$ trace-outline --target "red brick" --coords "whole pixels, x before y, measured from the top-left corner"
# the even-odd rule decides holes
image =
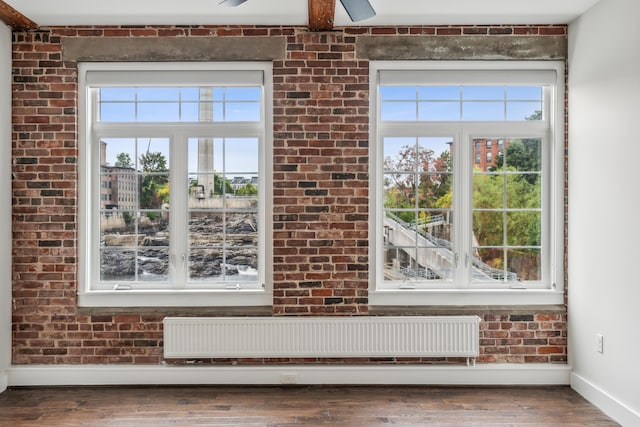
[[[566,35],[566,26],[518,26],[366,27],[344,28],[330,34],[309,33],[303,27],[205,26],[111,27],[51,28],[50,35],[40,31],[38,42],[32,33],[14,33],[13,56],[14,76],[35,77],[34,82],[17,79],[13,86],[13,157],[37,157],[35,165],[14,165],[13,195],[14,301],[14,364],[160,364],[162,360],[162,310],[152,314],[78,314],[75,299],[77,266],[76,201],[77,175],[76,164],[67,164],[65,159],[77,157],[77,80],[75,65],[61,62],[59,37],[103,36],[108,37],[136,37],[287,36],[287,50],[283,59],[274,61],[274,137],[273,210],[274,218],[273,251],[274,315],[368,315],[368,251],[369,61],[355,58],[355,46],[359,35],[431,35],[435,37],[464,34],[491,37],[495,34]],[[534,314],[534,321],[509,322],[509,314],[478,313],[481,317],[481,363],[566,363],[566,314]],[[464,363],[457,359],[324,359],[295,360],[299,363]],[[40,190],[28,187],[27,182],[47,182],[50,188],[64,190],[64,197],[41,197]],[[322,194],[308,195],[297,185],[301,181],[314,181]],[[241,359],[239,363],[291,363],[286,359]],[[59,242],[57,247],[38,248],[37,238]],[[352,173],[354,178],[336,182],[331,174]],[[202,361],[209,364],[231,364],[233,359]],[[288,97],[293,93],[308,93],[308,98]],[[319,282],[319,287],[304,288],[305,282]]]

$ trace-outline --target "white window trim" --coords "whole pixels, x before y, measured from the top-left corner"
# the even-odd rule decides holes
[[[213,62],[133,63],[80,63],[78,69],[78,115],[79,119],[78,176],[79,221],[78,304],[83,307],[246,307],[271,306],[273,301],[272,280],[273,274],[271,245],[267,244],[272,233],[272,219],[269,214],[272,210],[272,181],[269,174],[272,162],[272,104],[272,62]],[[263,284],[263,289],[177,289],[96,290],[94,284],[97,276],[90,266],[91,260],[95,259],[95,234],[98,227],[95,223],[90,192],[96,185],[96,174],[91,169],[93,153],[89,146],[93,140],[92,118],[89,112],[90,105],[89,86],[86,79],[88,70],[96,72],[104,71],[106,75],[124,75],[127,71],[138,77],[149,71],[162,71],[167,77],[176,72],[188,72],[191,77],[206,85],[208,71],[229,71],[229,75],[233,75],[234,70],[255,71],[263,74],[264,115],[260,135],[260,187],[259,198],[262,209],[259,215],[260,242],[259,246],[260,280]],[[146,127],[141,125],[136,128],[134,136],[142,131],[146,137],[168,136],[161,128],[166,125],[159,123]],[[191,132],[187,135],[178,130],[173,133],[182,138],[204,136],[212,136],[203,129],[202,135],[193,132],[193,128],[199,128],[198,124],[191,124]],[[119,130],[109,137],[132,137],[132,132]],[[115,70],[124,72],[112,74]],[[166,77],[160,74],[161,81]],[[160,81],[153,83],[164,84]]]
[[[371,146],[369,162],[370,178],[370,224],[369,305],[374,306],[483,306],[558,305],[564,303],[564,156],[565,134],[564,126],[565,106],[565,63],[558,61],[370,61],[370,136]],[[382,243],[379,232],[382,228],[383,214],[378,187],[381,180],[380,136],[378,130],[378,97],[379,73],[384,70],[413,70],[417,76],[421,70],[438,71],[443,83],[449,83],[452,72],[479,71],[479,83],[495,74],[508,76],[509,72],[519,71],[519,78],[527,80],[530,71],[552,71],[555,76],[552,86],[554,92],[549,106],[550,160],[546,173],[551,183],[547,200],[551,221],[548,230],[543,230],[543,236],[548,236],[549,242],[547,246],[548,258],[543,264],[548,266],[548,282],[541,288],[519,289],[477,289],[468,284],[463,288],[434,288],[404,289],[384,287],[382,252],[379,248]],[[465,135],[453,135],[459,138],[473,136],[484,124],[475,122],[476,126],[470,126],[471,130]],[[455,132],[446,132],[446,123],[442,123],[444,137]],[[477,136],[488,136],[478,132]],[[476,159],[470,159],[471,165]],[[514,124],[514,132],[518,125]]]

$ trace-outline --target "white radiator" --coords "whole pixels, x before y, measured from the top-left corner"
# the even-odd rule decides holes
[[[413,316],[409,317],[362,316],[356,317],[169,317],[164,319],[164,358],[302,358],[309,357],[320,358],[377,357],[467,357],[467,363],[479,355],[479,316]]]

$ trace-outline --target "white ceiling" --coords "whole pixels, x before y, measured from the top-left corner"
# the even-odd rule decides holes
[[[267,25],[308,25],[308,0],[249,0],[236,8],[219,5],[221,0],[4,0],[11,6],[41,26],[74,25],[191,25],[208,24],[212,25],[227,24]],[[378,14],[374,17],[356,24],[365,26],[390,25],[498,24],[557,24],[568,23],[583,13],[600,0],[369,0]],[[335,27],[353,25],[338,0],[336,6]]]

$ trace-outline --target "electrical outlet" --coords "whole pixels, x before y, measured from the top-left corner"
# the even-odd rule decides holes
[[[280,378],[280,383],[283,384],[297,384],[297,379],[298,381],[297,374],[295,373],[281,373]]]
[[[602,334],[597,334],[597,349],[598,353],[603,353],[603,340],[604,338]]]

